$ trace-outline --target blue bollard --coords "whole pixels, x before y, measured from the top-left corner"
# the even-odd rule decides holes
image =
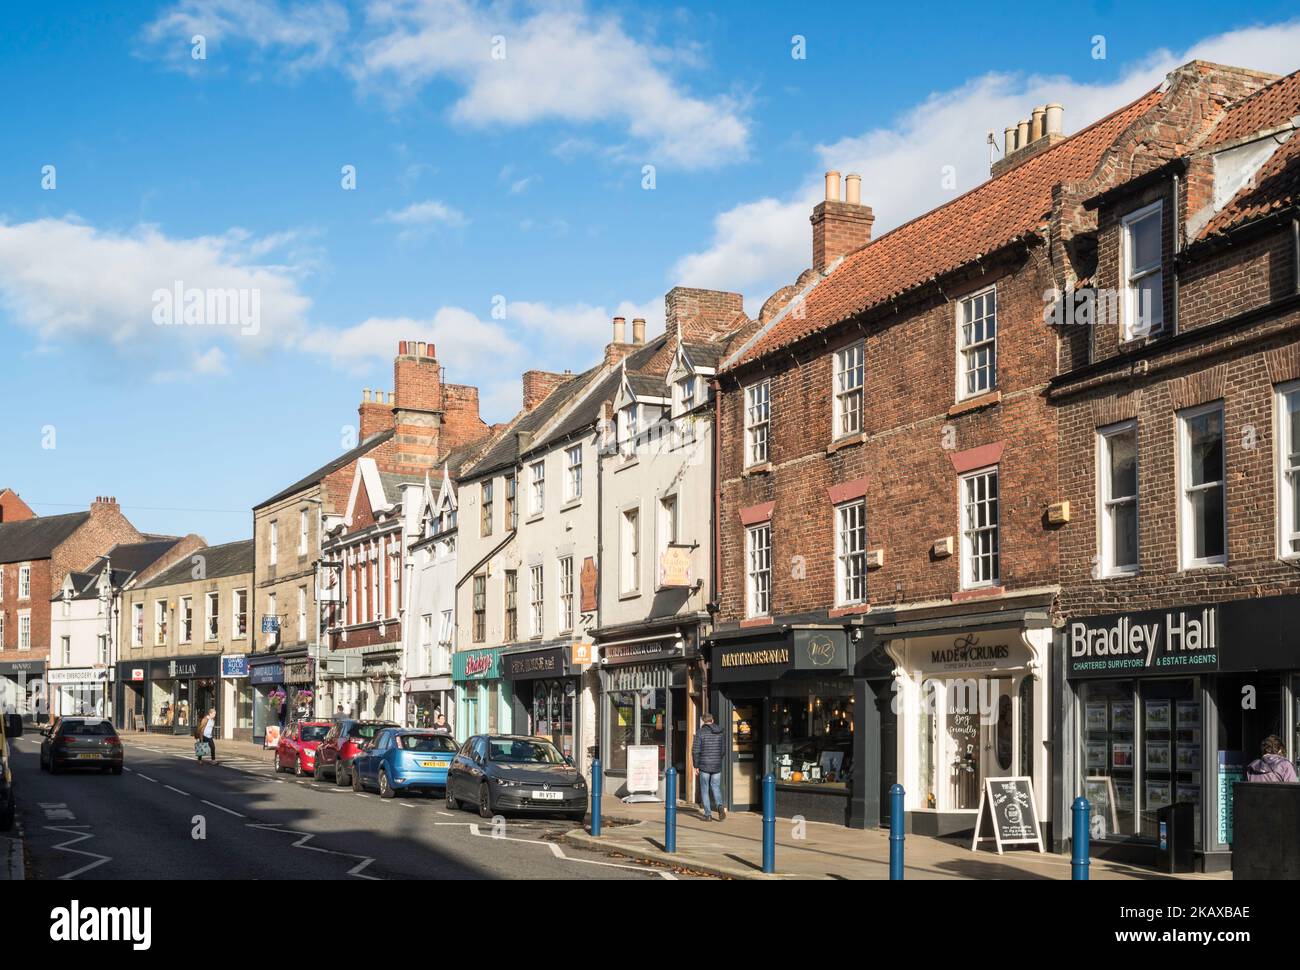
[[[1072,805],[1072,880],[1088,881],[1089,877],[1090,855],[1090,804],[1084,796],[1077,796]]]
[[[904,788],[896,782],[889,790],[890,806],[890,848],[889,877],[891,881],[902,881],[904,877]]]
[[[776,825],[775,810],[775,776],[769,772],[763,779],[763,849],[762,872],[767,873],[775,873],[775,829]]]
[[[601,762],[598,758],[593,760],[592,767],[592,781],[590,793],[591,810],[591,819],[590,834],[598,838],[601,834],[601,809],[603,784],[602,783],[602,769]]]
[[[670,766],[665,770],[665,851],[669,853],[676,853],[676,786],[677,778],[675,768]]]

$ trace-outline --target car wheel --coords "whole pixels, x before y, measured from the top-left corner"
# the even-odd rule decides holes
[[[47,761],[46,761],[43,756],[39,758],[39,765],[41,771],[48,771],[49,769]]]
[[[450,781],[448,781],[445,791],[445,801],[447,810],[454,812],[460,810],[460,806],[452,791]]]
[[[115,775],[121,775],[123,772],[123,766],[116,766],[112,768],[112,773]]]
[[[48,769],[50,774],[59,774],[62,770],[51,758],[49,763],[49,767]]]
[[[282,769],[280,754],[277,750],[274,756],[273,765],[273,769],[274,773],[280,773]]]
[[[297,777],[303,777],[305,773],[303,768],[301,755],[299,755],[295,758],[294,773]]]
[[[348,778],[345,773],[341,762],[336,762],[334,769],[334,780],[336,785],[342,787],[348,785]]]
[[[351,780],[352,790],[357,793],[362,793],[364,790],[364,786],[360,775],[355,766],[351,774]]]
[[[491,820],[494,816],[490,786],[487,782],[483,782],[480,787],[479,798],[479,813],[481,818]]]
[[[386,769],[380,768],[378,775],[378,791],[381,798],[390,799],[394,797],[396,793],[389,781]]]

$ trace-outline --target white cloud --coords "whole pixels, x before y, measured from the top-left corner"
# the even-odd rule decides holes
[[[292,233],[258,238],[236,228],[216,237],[174,238],[147,224],[122,232],[98,229],[71,217],[0,225],[0,302],[17,325],[34,333],[40,347],[64,346],[73,341],[104,342],[134,356],[165,355],[170,368],[178,355],[191,361],[193,371],[208,374],[223,372],[226,352],[217,350],[219,344],[250,351],[272,344],[288,342],[305,327],[310,301],[299,289],[305,265],[272,262],[267,258],[289,247],[296,237]],[[233,293],[238,307],[257,312],[255,325],[157,325],[154,311],[179,287],[186,294],[196,290],[207,299]],[[173,308],[174,320],[184,323],[181,308]]]
[[[175,63],[186,63],[191,34],[204,33],[210,41],[242,40],[263,53],[282,50],[292,71],[336,63],[363,89],[398,104],[434,82],[450,80],[462,90],[451,110],[452,119],[471,127],[532,124],[540,121],[615,126],[623,132],[619,154],[641,161],[703,169],[733,162],[747,156],[751,129],[744,100],[730,93],[703,97],[691,93],[671,71],[698,65],[699,51],[685,44],[680,51],[631,37],[616,15],[591,13],[582,3],[483,4],[464,0],[391,0],[366,6],[364,28],[356,38],[347,37],[347,11],[336,2],[259,4],[249,0],[184,0],[146,27],[145,40],[166,50]]]
[[[386,212],[379,221],[412,228],[417,227],[429,227],[440,224],[458,228],[467,224],[467,220],[461,212],[436,199],[410,204],[403,209]]]
[[[990,73],[972,79],[957,88],[934,94],[884,126],[816,148],[816,164],[785,196],[745,202],[717,214],[708,246],[679,259],[673,269],[673,283],[743,290],[751,294],[751,309],[777,288],[789,283],[811,263],[811,233],[807,217],[822,195],[822,173],[828,169],[861,173],[863,201],[873,207],[875,236],[940,205],[985,180],[990,168],[986,132],[995,131],[1000,142],[1004,128],[1025,117],[1034,105],[1056,102],[1064,104],[1066,133],[1081,129],[1158,85],[1168,72],[1195,57],[1285,74],[1295,69],[1300,40],[1300,21],[1228,32],[1202,41],[1180,56],[1161,49],[1130,65],[1114,80],[1092,82],[1057,76]],[[945,167],[950,166],[956,185],[944,187]]]

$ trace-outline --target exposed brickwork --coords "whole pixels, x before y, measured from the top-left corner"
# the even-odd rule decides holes
[[[366,389],[363,393],[362,403],[358,406],[360,441],[394,427],[393,402],[393,394],[377,389],[372,400],[370,390]]]
[[[524,373],[522,379],[522,405],[525,411],[531,411],[545,399],[553,390],[572,378],[572,374],[562,374],[536,370],[531,370]]]
[[[33,518],[35,514],[16,492],[6,488],[0,490],[0,523],[23,521]]]
[[[864,246],[870,241],[874,215],[871,207],[829,200],[820,203],[816,206],[810,219],[812,226],[812,268],[819,273],[837,259]]]
[[[743,322],[744,307],[743,296],[738,293],[678,286],[671,289],[665,296],[665,329],[671,335],[675,335],[679,326],[685,339],[716,339],[733,331],[739,322]]]

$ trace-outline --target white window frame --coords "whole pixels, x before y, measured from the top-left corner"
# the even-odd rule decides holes
[[[558,613],[559,633],[565,633],[572,631],[576,627],[573,556],[559,557],[557,567]]]
[[[178,603],[178,644],[193,643],[193,596],[181,596]]]
[[[530,517],[543,515],[545,507],[545,459],[531,463],[529,467],[529,511]]]
[[[131,623],[131,647],[140,648],[144,646],[144,612],[145,606],[144,602],[136,602],[132,604]]]
[[[167,609],[165,600],[155,600],[154,605],[154,646],[165,646],[167,642]]]
[[[1300,409],[1300,380],[1278,385],[1275,389],[1275,439],[1277,443],[1277,457],[1276,500],[1278,515],[1277,556],[1283,559],[1300,558],[1300,521],[1294,513],[1296,495],[1300,492],[1300,440],[1291,440],[1291,423],[1288,419],[1287,399],[1294,395]]]
[[[959,476],[960,542],[961,589],[974,589],[996,587],[1001,582],[1000,517],[1001,496],[999,466],[988,466]],[[977,481],[990,479],[997,484],[997,496],[990,500],[986,484],[984,497],[973,500],[980,504],[993,503],[992,523],[979,526],[972,526],[970,512],[973,486]],[[974,568],[976,561],[973,539],[990,533],[992,537],[992,551],[979,553],[979,559],[991,558],[990,575],[976,575]]]
[[[835,548],[836,606],[859,605],[867,601],[866,576],[867,533],[866,529],[865,498],[861,497],[835,506]]]
[[[1121,287],[1123,291],[1123,339],[1128,340],[1157,334],[1163,330],[1163,200],[1158,200],[1124,216],[1121,223]],[[1154,215],[1159,219],[1158,248],[1159,255],[1155,263],[1141,267],[1132,265],[1133,248],[1131,240],[1133,225]],[[1136,332],[1135,327],[1139,319],[1137,308],[1138,291],[1136,284],[1151,276],[1158,276],[1160,285],[1156,289],[1159,299],[1158,307],[1154,305],[1150,329],[1143,333]]]
[[[304,641],[308,639],[307,620],[307,586],[299,586],[297,599],[298,637],[300,641]]]
[[[30,599],[31,581],[31,567],[28,563],[19,566],[18,579],[17,598],[20,600]]]
[[[207,592],[204,597],[205,613],[205,642],[213,642],[219,639],[220,633],[220,592]]]
[[[1179,556],[1180,568],[1185,570],[1223,565],[1227,560],[1227,505],[1226,482],[1227,436],[1223,403],[1221,400],[1184,409],[1177,413],[1178,443],[1178,462]],[[1191,487],[1187,485],[1191,460],[1188,421],[1213,412],[1218,412],[1222,442],[1221,451],[1222,457],[1221,476],[1217,481]],[[1193,490],[1205,491],[1217,485],[1223,492],[1222,536],[1224,552],[1218,556],[1197,558],[1190,553],[1194,548],[1193,527],[1194,523],[1189,492]]]
[[[635,595],[641,590],[641,546],[640,537],[641,525],[639,504],[623,508],[620,513],[619,554],[619,586],[621,595]]]
[[[765,464],[770,461],[771,410],[771,396],[770,379],[764,379],[747,386],[744,390],[745,424],[744,447],[744,464],[746,468]]]
[[[1097,429],[1097,464],[1098,554],[1103,576],[1126,576],[1138,574],[1141,548],[1140,529],[1140,501],[1139,497],[1141,476],[1140,457],[1137,447],[1138,424],[1135,418]],[[1111,492],[1113,476],[1111,470],[1111,442],[1115,437],[1133,435],[1137,491],[1131,496],[1114,496]],[[1137,540],[1136,560],[1131,564],[1116,564],[1113,540],[1115,509],[1130,505],[1134,511],[1134,527]]]
[[[965,400],[991,393],[998,388],[998,348],[997,344],[998,322],[998,310],[996,286],[989,286],[959,300],[956,307],[957,372],[957,400]],[[981,363],[981,353],[987,349],[988,360]],[[984,327],[976,340],[976,327],[981,323]],[[975,315],[977,305],[986,312],[981,315]],[[987,300],[991,300],[992,312],[988,312]],[[986,375],[981,383],[981,374]]]
[[[745,544],[746,604],[746,618],[766,617],[771,615],[772,569],[771,520],[747,527]]]
[[[269,524],[270,565],[274,566],[278,564],[278,521],[272,520]]]
[[[231,636],[232,640],[243,639],[247,636],[248,625],[247,621],[248,611],[248,591],[245,587],[234,591],[232,599],[232,621]],[[239,632],[239,622],[241,615],[244,619],[244,633]],[[242,610],[240,606],[241,595],[243,601]]]
[[[71,666],[71,637],[68,635],[62,635],[60,641],[61,665],[65,667]]]
[[[109,658],[109,639],[107,634],[99,634],[97,639],[98,653],[98,662],[102,665],[107,665]]]
[[[676,399],[676,412],[678,416],[687,413],[696,406],[696,393],[698,386],[698,377],[694,374],[687,374],[674,383],[674,395]]]
[[[449,609],[441,612],[441,627],[438,639],[435,645],[434,656],[428,673],[440,673],[450,669],[450,654],[452,650],[455,635],[454,622],[454,611]]]
[[[658,556],[662,557],[670,546],[679,542],[681,524],[680,520],[681,504],[678,491],[670,494],[660,496],[658,504],[658,535],[657,550]]]
[[[564,452],[565,464],[564,496],[566,503],[577,502],[582,499],[583,447],[581,443],[568,447]]]
[[[31,610],[18,610],[18,627],[17,650],[22,651],[31,651],[32,644]]]
[[[618,439],[620,447],[620,454],[625,461],[629,461],[636,456],[636,442],[638,430],[639,405],[634,402],[626,405],[618,411]]]
[[[833,439],[839,439],[858,434],[862,432],[865,385],[865,345],[863,341],[858,341],[836,351],[833,356],[833,385],[832,390],[833,424]]]
[[[299,513],[299,545],[298,552],[300,556],[308,555],[309,547],[308,541],[309,537],[309,529],[308,510],[302,509]]]
[[[544,588],[545,584],[543,564],[539,563],[530,566],[530,637],[539,638],[544,635]]]

